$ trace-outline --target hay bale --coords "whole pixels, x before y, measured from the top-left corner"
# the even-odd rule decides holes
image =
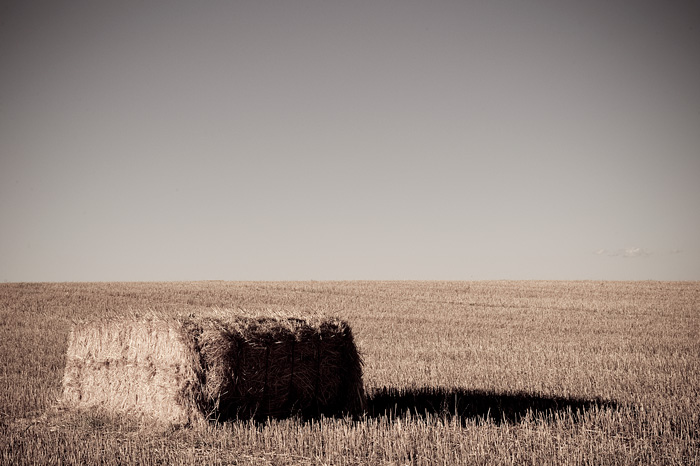
[[[170,423],[184,424],[207,418],[218,419],[284,417],[297,414],[307,417],[322,415],[357,414],[363,412],[365,400],[362,379],[362,362],[355,346],[351,330],[345,321],[334,319],[302,319],[274,317],[217,316],[204,318],[164,318],[130,319],[76,325],[71,332],[64,378],[64,403],[81,408],[99,407],[115,412],[147,416]]]

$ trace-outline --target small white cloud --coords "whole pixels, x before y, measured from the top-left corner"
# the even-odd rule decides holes
[[[638,247],[629,247],[623,250],[623,257],[641,257],[650,255],[650,253],[642,248]]]
[[[595,251],[593,253],[600,256],[615,257],[631,258],[638,257],[642,257],[651,255],[651,253],[643,248],[633,246],[622,249],[610,250],[602,248]]]

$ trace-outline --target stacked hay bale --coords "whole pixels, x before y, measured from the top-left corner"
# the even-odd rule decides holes
[[[307,417],[322,415],[359,414],[364,410],[364,392],[362,382],[362,362],[355,346],[351,330],[345,321],[334,319],[302,319],[278,317],[247,317],[230,315],[226,317],[174,318],[155,317],[93,322],[75,325],[70,335],[64,379],[64,404],[85,409],[98,407],[113,412],[145,416],[169,423],[184,424],[209,418],[224,420],[239,418],[260,420],[270,417],[284,417],[297,414]]]

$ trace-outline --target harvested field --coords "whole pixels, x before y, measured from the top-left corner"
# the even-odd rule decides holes
[[[700,282],[489,281],[483,282],[359,282],[22,283],[0,286],[0,464],[181,464],[377,465],[382,464],[564,464],[659,465],[700,464]],[[195,423],[186,428],[154,427],[135,416],[112,415],[100,409],[55,409],[62,396],[70,331],[76,321],[87,323],[133,320],[136,308],[179,321],[183,317],[225,319],[215,308],[231,309],[267,328],[269,319],[292,315],[303,316],[313,326],[324,320],[347,322],[362,359],[366,408],[364,416],[241,420],[232,416],[238,409],[218,414],[229,421]],[[237,330],[212,324],[195,332],[203,346],[193,353],[232,353],[233,343],[207,346],[220,332],[234,334]],[[213,376],[200,387],[209,404],[229,381],[215,376],[217,367],[207,369]],[[265,408],[258,393],[249,406],[247,413]],[[154,365],[173,356],[151,349]],[[123,358],[127,352],[121,347],[114,350]],[[270,349],[270,360],[282,354]]]
[[[86,410],[100,408],[112,413],[151,418],[165,423],[190,424],[206,419],[259,419],[288,417],[296,414],[311,417],[362,413],[364,406],[361,362],[348,323],[338,319],[310,319],[238,316],[234,313],[218,312],[216,317],[170,317],[153,315],[139,318],[100,320],[75,325],[70,333],[63,385],[63,402],[65,406]]]

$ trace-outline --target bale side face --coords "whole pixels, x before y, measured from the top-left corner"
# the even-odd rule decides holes
[[[205,392],[211,405],[217,405],[220,419],[283,417],[298,414],[305,416],[348,414],[359,414],[364,407],[361,360],[353,341],[352,334],[346,323],[334,320],[309,322],[297,319],[241,318],[228,321],[219,321],[205,325],[199,338],[204,370],[206,374]]]

